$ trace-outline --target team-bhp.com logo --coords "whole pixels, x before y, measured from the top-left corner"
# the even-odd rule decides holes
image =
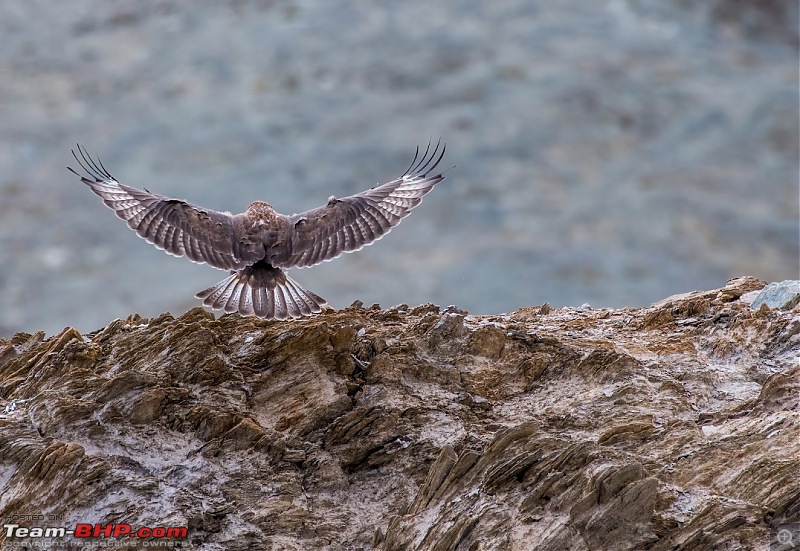
[[[3,533],[8,538],[63,538],[67,537],[82,538],[146,538],[159,539],[163,538],[184,539],[188,537],[188,527],[141,527],[135,528],[129,524],[91,524],[79,523],[72,529],[61,527],[24,527],[18,524],[3,524]]]

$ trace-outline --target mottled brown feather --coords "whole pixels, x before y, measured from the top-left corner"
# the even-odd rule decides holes
[[[357,194],[340,199],[333,198],[324,206],[287,217],[290,224],[287,244],[266,257],[272,265],[285,268],[313,266],[323,261],[329,261],[347,252],[357,251],[381,238],[399,224],[445,176],[441,173],[431,176],[427,176],[438,164],[444,153],[444,148],[432,166],[428,166],[436,155],[436,149],[427,164],[392,181]]]
[[[123,185],[111,177],[92,179],[81,177],[94,193],[141,237],[158,248],[175,256],[185,256],[196,263],[206,263],[218,269],[237,270],[255,262],[251,259],[234,256],[232,241],[233,235],[231,215],[198,207],[184,201],[150,193]]]

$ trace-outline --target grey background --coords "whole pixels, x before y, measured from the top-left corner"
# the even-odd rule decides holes
[[[198,304],[193,294],[225,277],[225,273],[168,256],[139,239],[66,170],[75,141],[89,147],[122,182],[219,210],[242,211],[253,199],[267,200],[284,213],[298,212],[395,177],[405,169],[416,145],[441,136],[448,144],[447,165],[459,164],[407,221],[376,245],[291,276],[339,308],[354,302],[455,304],[474,313],[497,313],[535,304],[613,306],[641,306],[673,293],[718,286],[737,274],[776,280],[798,277],[798,43],[796,2],[528,1],[364,2],[150,0],[134,2],[4,0],[0,14],[0,335],[43,329],[51,333],[70,325],[87,332],[135,311],[149,317],[168,310],[177,315]]]

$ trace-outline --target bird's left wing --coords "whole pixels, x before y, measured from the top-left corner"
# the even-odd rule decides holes
[[[419,162],[419,148],[408,170],[399,178],[357,194],[340,199],[331,198],[327,205],[299,214],[288,217],[291,224],[287,239],[280,247],[275,247],[267,259],[273,266],[287,268],[312,266],[324,261],[331,260],[346,252],[355,251],[379,239],[400,223],[433,187],[446,177],[441,173],[430,175],[440,163],[446,149],[438,143],[431,155],[430,144]]]
[[[99,160],[93,161],[79,145],[77,155],[73,149],[73,155],[80,166],[86,172],[85,176],[68,167],[75,174],[120,218],[143,239],[174,256],[185,256],[196,263],[207,263],[216,268],[227,270],[238,270],[256,261],[259,252],[263,255],[263,248],[257,251],[237,240],[232,224],[231,215],[195,206],[184,201],[155,194],[121,184],[108,172]]]

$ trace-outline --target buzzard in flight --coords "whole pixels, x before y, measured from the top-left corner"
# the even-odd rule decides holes
[[[283,269],[309,267],[335,258],[346,252],[357,251],[379,239],[400,223],[433,187],[445,178],[442,172],[432,174],[444,156],[445,146],[438,143],[432,153],[429,145],[420,159],[418,147],[411,165],[399,178],[354,195],[339,199],[331,196],[325,206],[289,216],[278,213],[267,202],[255,201],[242,214],[219,212],[121,184],[108,172],[99,159],[93,160],[80,145],[73,155],[86,174],[82,175],[68,167],[76,175],[143,239],[170,254],[232,272],[229,277],[196,295],[208,307],[271,319],[295,318],[320,312],[326,300],[302,287],[284,273]]]

